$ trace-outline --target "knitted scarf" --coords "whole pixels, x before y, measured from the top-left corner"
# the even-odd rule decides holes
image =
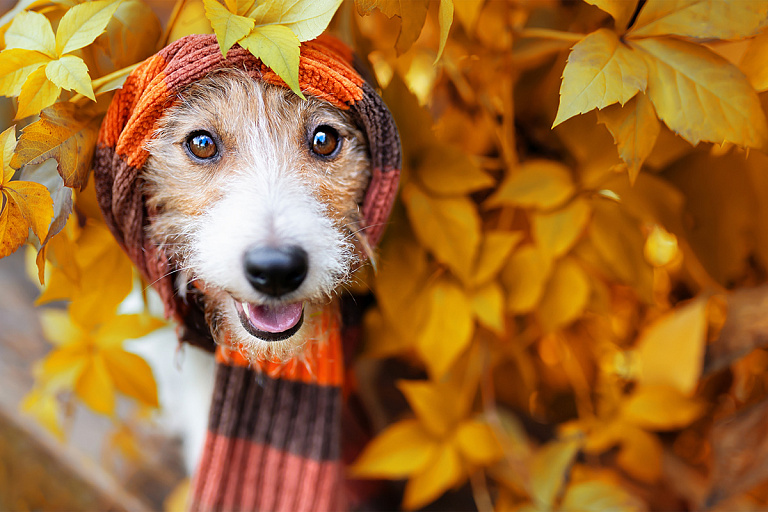
[[[323,310],[314,338],[301,355],[287,362],[249,361],[235,349],[217,347],[217,371],[206,443],[193,485],[191,508],[203,510],[339,510],[346,505],[341,459],[342,390],[345,374],[343,359],[350,351],[355,325],[343,318],[338,303]],[[179,339],[213,350],[214,342],[202,314],[201,296],[179,294],[174,285],[172,261],[150,241],[145,230],[155,214],[147,208],[142,185],[142,169],[148,157],[146,145],[165,109],[174,104],[181,89],[221,67],[237,67],[255,79],[285,87],[284,81],[252,54],[236,45],[223,57],[213,35],[192,35],[176,41],[137,67],[114,97],[101,128],[94,159],[94,175],[98,200],[107,225],[147,282],[151,283],[163,300],[166,316],[179,322]],[[302,44],[299,74],[301,90],[347,111],[367,136],[371,163],[371,180],[361,207],[368,243],[375,246],[390,212],[398,182],[401,159],[399,139],[392,117],[377,94],[355,69],[352,52],[336,39],[324,36]]]

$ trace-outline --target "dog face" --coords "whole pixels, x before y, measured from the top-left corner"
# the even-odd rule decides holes
[[[203,291],[208,322],[217,341],[245,349],[249,357],[285,358],[307,342],[314,312],[331,298],[337,288],[347,280],[359,257],[353,241],[360,221],[359,207],[371,173],[365,137],[346,113],[314,97],[302,100],[284,88],[263,84],[236,70],[221,70],[185,89],[175,104],[166,110],[148,147],[150,155],[143,176],[148,208],[151,213],[150,238],[168,254],[179,273],[177,284],[181,292],[194,280]]]

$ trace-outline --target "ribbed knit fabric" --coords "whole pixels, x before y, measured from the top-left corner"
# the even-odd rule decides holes
[[[343,510],[348,498],[358,498],[365,493],[362,485],[345,494],[341,454],[352,455],[360,437],[342,445],[340,420],[351,415],[343,407],[344,351],[351,349],[346,341],[342,348],[342,334],[358,330],[341,324],[337,303],[327,306],[313,323],[315,331],[302,353],[287,362],[247,361],[238,351],[218,347],[216,381],[205,447],[193,485],[191,507],[195,510]],[[111,103],[99,135],[93,165],[97,197],[106,223],[145,279],[161,294],[167,316],[179,322],[179,339],[213,350],[214,344],[203,313],[205,297],[204,287],[179,295],[173,281],[174,262],[145,235],[155,213],[148,210],[142,186],[142,168],[147,159],[146,142],[152,137],[157,122],[185,86],[222,67],[238,67],[254,79],[285,87],[284,82],[262,62],[236,44],[223,58],[214,35],[194,35],[178,40],[135,68]],[[394,200],[401,164],[400,142],[395,124],[382,100],[353,67],[353,53],[340,42],[327,36],[302,44],[298,81],[302,90],[347,111],[365,133],[370,151],[372,177],[361,208],[368,243],[373,247],[380,238]]]
[[[192,510],[278,510],[287,511],[342,510],[344,506],[342,466],[340,460],[340,423],[342,411],[343,356],[338,316],[332,307],[323,311],[313,340],[301,355],[285,363],[257,361],[250,366],[240,353],[218,347],[216,383],[209,420],[209,431],[193,487]]]

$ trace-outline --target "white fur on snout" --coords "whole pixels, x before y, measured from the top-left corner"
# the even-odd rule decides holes
[[[197,219],[199,224],[193,235],[189,262],[204,283],[226,290],[242,301],[265,304],[276,301],[292,302],[306,300],[317,301],[330,296],[336,286],[347,277],[355,253],[354,247],[333,224],[324,208],[290,171],[277,172],[256,169],[240,173],[220,200],[208,211]],[[244,267],[244,254],[250,249],[258,247],[284,248],[297,245],[306,252],[309,260],[307,276],[298,289],[277,300],[255,290],[247,279]]]

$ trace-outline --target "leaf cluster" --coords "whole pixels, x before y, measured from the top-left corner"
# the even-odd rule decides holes
[[[113,414],[117,391],[144,406],[156,405],[155,383],[144,361],[124,348],[121,337],[141,336],[162,324],[144,315],[120,315],[117,308],[135,285],[129,263],[100,219],[87,170],[98,126],[112,92],[136,63],[169,42],[190,33],[215,33],[224,55],[236,43],[258,56],[298,94],[299,45],[329,27],[369,63],[400,129],[404,158],[401,193],[379,255],[379,270],[363,269],[359,278],[378,300],[365,319],[365,358],[370,369],[398,365],[421,378],[396,383],[404,402],[389,398],[375,371],[358,373],[366,402],[377,405],[380,431],[350,469],[357,478],[407,479],[402,506],[417,509],[468,483],[479,509],[532,510],[756,509],[768,503],[765,421],[768,416],[768,352],[764,309],[768,304],[768,192],[766,145],[768,2],[704,0],[589,0],[584,2],[452,0],[252,1],[179,0],[163,28],[149,7],[152,1],[43,2],[26,0],[0,20],[6,44],[0,55],[0,93],[17,98],[19,117],[40,113],[16,138],[13,127],[2,134],[0,257],[30,241],[44,287],[39,302],[68,300],[67,315],[44,313],[44,327],[55,348],[36,368],[37,383],[24,406],[53,430],[62,433],[60,400],[73,397],[100,413]]]

